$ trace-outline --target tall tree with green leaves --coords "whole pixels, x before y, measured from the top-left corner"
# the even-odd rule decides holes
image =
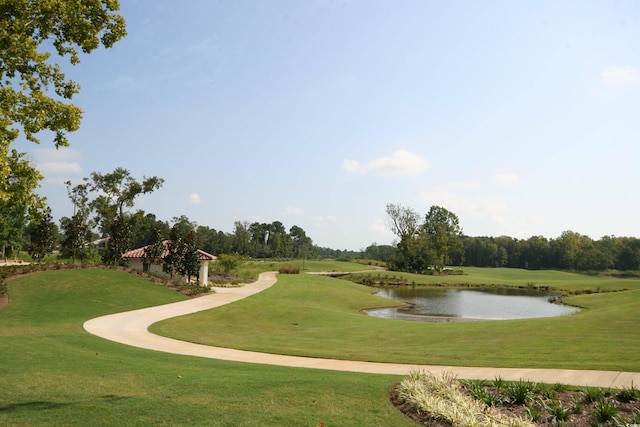
[[[3,258],[7,255],[7,249],[20,248],[23,243],[24,229],[29,221],[39,222],[44,212],[45,206],[45,199],[33,192],[38,187],[42,176],[30,163],[25,157],[25,154],[12,149],[10,154],[5,159],[8,166],[4,179],[0,184],[3,188],[6,198],[0,198],[0,247]]]
[[[451,258],[453,254],[459,255],[464,253],[464,248],[462,242],[462,232],[457,215],[440,206],[431,206],[425,217],[425,220],[420,230],[421,238],[426,239],[426,246],[431,253],[432,264],[431,267],[440,272],[445,266],[450,264]]]
[[[170,239],[167,245],[168,252],[164,259],[166,269],[172,274],[176,272],[190,281],[192,276],[197,276],[199,271],[199,258],[197,250],[197,236],[194,229],[185,229],[180,222],[176,222],[171,229]]]
[[[99,194],[89,205],[95,213],[95,220],[98,225],[103,236],[109,236],[107,247],[103,257],[107,263],[116,264],[121,261],[122,254],[131,248],[132,235],[131,231],[131,219],[125,209],[134,206],[135,199],[140,195],[150,193],[162,186],[164,179],[154,176],[149,178],[144,177],[140,182],[133,178],[130,172],[122,167],[118,167],[113,172],[103,174],[94,171],[88,180],[91,191],[95,191]]]
[[[11,200],[11,195],[7,188],[6,180],[12,173],[12,166],[9,157],[11,143],[17,139],[21,130],[27,140],[38,143],[40,131],[51,131],[54,135],[53,141],[56,148],[69,145],[67,133],[76,131],[80,125],[83,110],[69,102],[81,87],[74,81],[67,79],[56,59],[68,59],[71,65],[79,64],[81,54],[88,54],[101,46],[108,48],[126,35],[124,18],[118,14],[119,4],[117,0],[66,1],[52,0],[7,0],[0,3],[0,200]],[[58,55],[52,58],[50,51],[54,51]]]
[[[77,213],[70,218],[66,217],[61,218],[60,225],[63,232],[64,238],[61,252],[64,257],[71,258],[74,263],[76,259],[83,259],[87,257],[90,251],[87,248],[88,239],[90,231],[86,223],[84,218],[80,212],[75,212]]]
[[[104,234],[108,231],[111,222],[118,216],[123,217],[125,213],[124,209],[133,207],[135,199],[140,195],[150,193],[162,187],[164,180],[156,176],[150,177],[143,177],[142,181],[137,181],[131,174],[129,170],[118,166],[113,172],[107,173],[92,172],[90,176],[90,190],[99,192],[100,195],[93,200],[90,205],[94,210],[96,214],[96,220]]]
[[[41,220],[31,229],[30,238],[30,243],[28,251],[31,256],[39,263],[44,259],[44,257],[52,252],[55,246],[57,230],[56,224],[53,221],[51,214],[51,209],[47,207]]]
[[[151,242],[144,248],[144,261],[147,265],[156,264],[162,264],[162,257],[166,250],[167,249],[164,243],[161,225],[157,224],[154,229],[153,238]]]
[[[400,239],[397,245],[397,250],[389,260],[390,267],[397,270],[419,273],[424,273],[442,270],[454,258],[461,263],[464,255],[464,248],[462,240],[462,232],[458,218],[455,214],[440,206],[431,206],[422,224],[419,223],[419,216],[413,209],[388,203],[387,207],[388,223],[389,227]]]

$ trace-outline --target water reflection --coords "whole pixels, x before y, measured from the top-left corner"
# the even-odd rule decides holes
[[[396,288],[384,288],[379,291],[378,295],[402,301],[411,305],[404,307],[368,310],[367,314],[378,317],[408,320],[429,321],[493,320],[501,320],[560,316],[578,312],[578,308],[557,304],[550,303],[549,298],[552,294],[527,289],[505,288],[469,288],[461,289],[418,287],[400,287]]]

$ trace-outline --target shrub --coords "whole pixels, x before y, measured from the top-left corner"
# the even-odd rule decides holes
[[[604,398],[604,394],[603,389],[587,387],[589,388],[584,388],[582,391],[584,395],[584,401],[587,403],[591,403],[596,402],[603,399]]]
[[[633,385],[633,382],[629,388],[621,388],[616,395],[616,399],[620,402],[626,403],[640,399],[640,390]]]
[[[228,273],[236,269],[241,265],[244,260],[243,255],[237,254],[220,254],[214,264],[216,270],[222,271],[224,273]]]
[[[568,419],[570,415],[571,411],[563,406],[561,402],[557,400],[553,400],[547,406],[548,411],[553,417],[557,421],[564,421]]]
[[[299,274],[300,270],[299,267],[292,265],[281,265],[278,270],[280,274]]]
[[[531,398],[532,393],[536,390],[538,384],[528,381],[521,380],[511,384],[506,388],[505,393],[508,400],[511,404],[517,404],[515,405],[526,404]]]
[[[595,413],[595,417],[596,421],[601,422],[605,422],[613,419],[617,414],[618,410],[615,404],[608,400],[603,398],[597,402],[594,409]]]

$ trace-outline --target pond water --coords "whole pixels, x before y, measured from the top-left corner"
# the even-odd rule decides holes
[[[402,301],[411,304],[404,307],[367,310],[367,314],[377,317],[396,319],[423,321],[499,320],[548,317],[565,315],[577,312],[578,308],[549,302],[549,298],[555,295],[549,293],[525,289],[509,288],[467,288],[461,289],[421,287],[408,287],[384,288],[379,291],[377,295]]]

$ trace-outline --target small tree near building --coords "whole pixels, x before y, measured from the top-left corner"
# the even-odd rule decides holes
[[[41,262],[46,255],[51,253],[54,248],[57,228],[52,218],[50,208],[47,207],[42,219],[32,230],[30,236],[29,254],[39,263]]]

